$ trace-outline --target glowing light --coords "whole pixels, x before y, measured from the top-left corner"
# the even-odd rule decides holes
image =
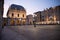
[[[56,21],[56,16],[54,16],[54,21]]]

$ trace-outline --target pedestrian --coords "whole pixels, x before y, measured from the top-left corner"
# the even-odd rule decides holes
[[[36,27],[35,21],[33,21],[34,27]]]

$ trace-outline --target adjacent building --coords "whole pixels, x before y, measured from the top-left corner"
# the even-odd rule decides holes
[[[55,22],[59,23],[60,21],[60,17],[59,19],[60,15],[60,4],[59,6],[53,7],[50,8],[46,10],[47,12],[46,11],[47,15],[46,19],[47,18],[46,22],[47,21],[54,22],[55,24]]]
[[[34,14],[34,18],[35,22],[41,22],[42,21],[41,18],[41,11],[36,12]]]
[[[26,18],[26,24],[33,24],[33,15],[29,14],[31,15],[27,15]]]
[[[56,17],[56,20],[59,21],[60,21],[60,5],[58,6],[57,6],[53,8],[54,12],[54,17]]]
[[[41,22],[42,24],[45,23],[43,24],[55,23],[60,23],[60,17],[59,19],[60,15],[60,5],[58,6],[47,8],[45,10],[36,12],[34,14],[38,16],[35,16],[35,22],[39,22],[37,23]]]

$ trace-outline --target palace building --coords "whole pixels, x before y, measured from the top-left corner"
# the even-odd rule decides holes
[[[26,24],[26,11],[24,7],[19,5],[13,4],[9,7],[7,14],[7,18],[8,22],[7,21],[8,25],[15,25]]]

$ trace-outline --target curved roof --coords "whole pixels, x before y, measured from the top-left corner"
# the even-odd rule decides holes
[[[26,11],[24,7],[20,5],[12,4],[9,8],[7,14],[8,16],[8,14],[10,10],[10,9],[14,9],[22,11],[23,11],[27,12]]]
[[[24,7],[20,5],[12,4],[10,7],[10,9],[15,9],[25,11],[25,8]]]

